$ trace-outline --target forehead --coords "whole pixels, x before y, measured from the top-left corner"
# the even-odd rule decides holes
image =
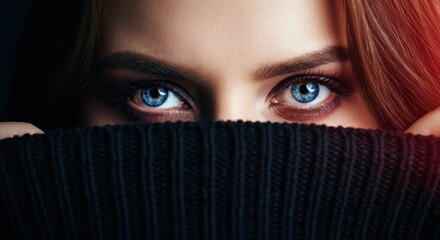
[[[132,51],[176,63],[198,65],[205,68],[210,66],[227,65],[231,70],[236,69],[250,68],[265,61],[275,61],[292,58],[325,47],[337,45],[344,46],[345,42],[342,13],[342,2],[333,0],[180,0],[107,0],[104,4],[104,16],[102,24],[103,42],[101,51],[103,55],[118,51]],[[212,71],[220,71],[213,68]]]

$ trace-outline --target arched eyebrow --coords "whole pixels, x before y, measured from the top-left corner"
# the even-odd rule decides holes
[[[284,61],[278,63],[267,65],[257,70],[254,75],[256,79],[265,79],[273,77],[291,73],[305,70],[314,68],[323,65],[334,62],[340,62],[345,61],[349,59],[348,49],[344,47],[338,46],[334,46],[325,48],[294,58],[290,60]]]
[[[136,71],[160,76],[173,79],[178,79],[204,82],[209,78],[197,72],[197,70],[175,65],[162,60],[136,53],[130,52],[115,52],[99,60],[97,64],[97,69],[110,69],[125,68]],[[273,64],[263,66],[257,69],[253,75],[255,79],[265,79],[286,74],[310,69],[333,62],[339,62],[348,60],[349,57],[347,48],[338,46],[329,47],[305,54],[299,57]]]
[[[132,52],[115,52],[99,60],[95,68],[99,70],[104,69],[117,69],[124,68],[139,72],[160,76],[173,79],[180,79],[198,81],[205,81],[206,77],[190,69],[184,67],[169,63],[163,60],[156,59],[156,58]]]

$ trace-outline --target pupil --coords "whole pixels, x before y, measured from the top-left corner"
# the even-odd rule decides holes
[[[299,90],[301,94],[305,94],[309,93],[309,88],[308,90],[307,84],[302,84],[304,85],[301,85]]]
[[[160,96],[159,89],[157,88],[153,88],[155,89],[150,90],[150,94],[152,98],[158,98]]]

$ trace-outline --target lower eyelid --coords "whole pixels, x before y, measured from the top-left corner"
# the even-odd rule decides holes
[[[129,98],[127,101],[127,105],[132,108],[136,111],[147,114],[154,113],[165,112],[169,112],[177,110],[186,111],[190,111],[191,107],[188,104],[184,103],[181,105],[177,107],[169,108],[165,109],[155,108],[151,108],[150,106],[149,110],[146,111],[140,106],[131,100]]]
[[[170,110],[172,111],[168,111],[160,113],[155,113],[141,114],[139,117],[141,121],[150,122],[165,122],[170,121],[174,122],[179,121],[192,121],[196,119],[196,115],[192,111],[178,110]]]
[[[196,113],[189,108],[173,108],[165,110],[147,111],[149,112],[143,111],[134,103],[127,99],[127,104],[126,115],[130,118],[135,121],[150,122],[156,122],[179,121],[188,121],[195,120],[197,116]]]
[[[277,115],[288,121],[296,122],[294,121],[302,122],[314,120],[314,119],[326,116],[332,112],[341,105],[341,100],[337,95],[333,99],[323,104],[319,104],[318,106],[306,107],[305,108],[299,107],[293,107],[292,105],[279,102],[271,102],[269,105],[269,111],[276,111]]]

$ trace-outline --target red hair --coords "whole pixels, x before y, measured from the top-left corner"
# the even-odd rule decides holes
[[[387,129],[405,129],[428,112],[440,106],[440,19],[437,11],[437,7],[433,1],[423,0],[408,1],[404,0],[366,0],[362,1],[356,0],[346,0],[346,13],[348,37],[348,41],[354,72],[360,83],[362,96],[369,106],[370,110],[381,127]]]

